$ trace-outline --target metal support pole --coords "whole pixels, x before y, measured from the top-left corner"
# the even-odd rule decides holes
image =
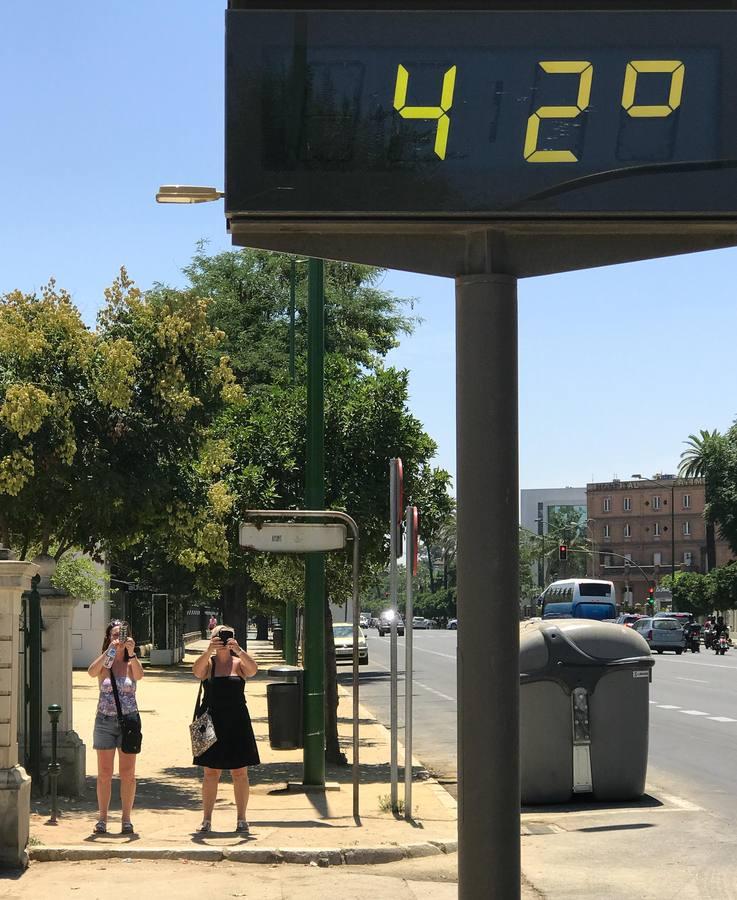
[[[53,704],[48,707],[48,712],[51,725],[51,761],[48,768],[51,798],[51,816],[47,824],[58,825],[58,781],[60,766],[57,759],[58,737],[58,725],[62,709],[58,704]]]
[[[305,570],[304,733],[303,779],[304,785],[325,786],[325,562],[323,553],[307,553]],[[322,259],[309,259],[307,376],[307,444],[305,506],[309,509],[324,509],[324,268]]]
[[[458,609],[458,704],[459,900],[518,900],[520,894],[519,672],[518,415],[516,278],[488,274],[457,277],[456,286]]]
[[[295,370],[295,331],[296,309],[296,258],[292,255],[290,267],[289,339],[289,361],[290,381],[293,387],[296,379]],[[286,663],[290,665],[297,665],[296,626],[296,604],[294,600],[288,598],[285,602],[284,638],[284,654]]]
[[[396,515],[398,486],[396,459],[390,459],[390,555],[389,572],[390,608],[393,613],[390,623],[390,801],[392,810],[396,812],[398,805],[398,685],[397,632],[397,570],[398,524]]]
[[[412,821],[412,761],[413,727],[413,655],[413,573],[415,537],[414,507],[408,506],[406,512],[406,529],[405,533],[406,587],[405,636],[405,750],[404,773],[405,778],[404,797],[404,819]]]
[[[358,528],[352,521],[353,539],[353,675],[352,695],[353,717],[353,812],[354,820],[358,823],[360,814],[359,803],[360,770],[359,761],[359,643],[360,621],[359,598],[359,539]]]

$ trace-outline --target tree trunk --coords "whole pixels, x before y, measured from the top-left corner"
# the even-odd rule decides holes
[[[332,623],[332,616],[328,600],[326,595],[325,602],[325,744],[326,762],[339,765],[347,765],[348,761],[344,753],[340,749],[338,734],[338,705],[337,672]]]
[[[256,626],[256,640],[260,641],[264,641],[268,640],[268,618],[264,615],[261,614],[254,617],[254,619]]]
[[[716,567],[716,549],[715,526],[712,522],[706,522],[706,544],[707,566],[707,571],[710,571]]]
[[[435,593],[436,589],[434,578],[434,573],[432,559],[429,545],[426,544],[427,554],[427,560],[429,575],[430,587],[431,593]]]
[[[236,638],[243,648],[247,647],[247,621],[248,617],[247,606],[247,580],[244,574],[236,574],[223,585],[221,593],[222,623],[230,625],[235,631]]]

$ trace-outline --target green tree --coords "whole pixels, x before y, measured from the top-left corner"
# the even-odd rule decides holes
[[[688,448],[682,452],[679,473],[682,477],[693,478],[704,478],[707,564],[707,571],[716,567],[716,555],[715,522],[712,516],[711,505],[714,499],[714,467],[722,463],[726,444],[725,437],[715,429],[711,432],[702,429],[698,435],[691,434],[686,442]]]
[[[661,587],[672,591],[673,599],[673,610],[692,612],[697,615],[706,615],[713,609],[712,588],[708,576],[698,573],[681,571],[675,573],[675,577],[668,575],[663,577],[660,582]]]

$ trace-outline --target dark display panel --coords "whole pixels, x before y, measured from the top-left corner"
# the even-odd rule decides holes
[[[537,13],[261,12],[240,11],[228,13],[226,205],[229,213],[269,213],[315,217],[356,213],[363,217],[411,216],[483,218],[548,215],[731,215],[737,208],[737,14],[729,12],[634,13],[586,12]]]

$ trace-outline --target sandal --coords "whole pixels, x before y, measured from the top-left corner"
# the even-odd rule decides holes
[[[121,828],[121,834],[125,835],[128,834],[133,834],[135,833],[133,824],[129,821],[130,822],[123,822]]]
[[[197,832],[201,834],[205,834],[210,833],[211,829],[211,824],[210,820],[203,820],[203,821],[197,830]]]
[[[240,834],[250,835],[250,830],[247,821],[245,819],[237,821],[236,829],[236,833],[242,833]]]
[[[107,829],[106,823],[104,820],[100,820],[95,823],[93,830],[93,834],[107,834]]]

